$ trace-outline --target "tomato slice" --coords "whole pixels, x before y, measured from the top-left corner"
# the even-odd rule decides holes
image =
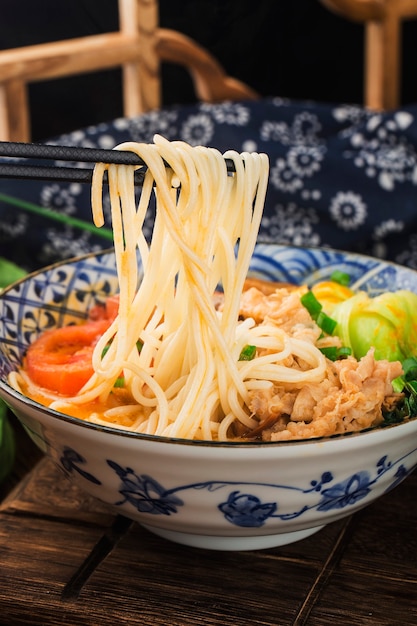
[[[68,326],[44,332],[29,348],[26,355],[25,364],[26,371],[34,383],[49,390],[65,395],[75,395],[89,379],[93,373],[92,360],[92,353],[97,342],[110,324],[110,320],[106,319],[78,325]]]
[[[104,305],[100,304],[93,307],[89,312],[89,319],[92,321],[97,321],[103,319],[107,319],[112,322],[117,316],[119,307],[119,294],[108,297]]]
[[[119,308],[119,301],[120,299],[119,294],[117,294],[107,298],[105,305],[107,319],[111,321],[112,322],[117,317]]]

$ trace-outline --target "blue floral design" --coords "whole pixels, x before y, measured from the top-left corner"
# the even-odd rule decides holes
[[[350,478],[322,491],[322,498],[317,507],[318,511],[327,511],[333,509],[340,509],[354,504],[359,500],[365,498],[371,491],[369,487],[371,482],[368,472],[362,471],[351,476]]]
[[[240,483],[229,481],[210,481],[187,484],[166,490],[162,485],[147,474],[137,475],[131,467],[123,467],[111,460],[106,461],[122,481],[119,492],[124,498],[114,504],[121,505],[128,501],[138,511],[142,513],[171,515],[178,512],[178,508],[187,504],[175,494],[193,489],[206,490],[211,493],[233,486],[245,486],[245,491],[234,488],[225,500],[217,504],[217,508],[231,524],[242,527],[260,528],[270,517],[286,521],[301,517],[306,511],[315,510],[323,512],[350,507],[367,497],[376,483],[389,471],[398,465],[394,478],[387,491],[401,482],[413,468],[406,469],[402,461],[417,450],[413,450],[402,458],[391,463],[386,454],[376,462],[376,473],[373,478],[368,471],[359,471],[342,481],[332,484],[335,475],[329,471],[324,471],[319,479],[312,479],[306,489],[282,484],[256,483]],[[296,491],[302,494],[320,494],[319,500],[310,504],[304,504],[298,509],[291,512],[279,512],[279,502],[262,502],[259,497],[247,491],[247,486],[255,488],[260,486],[279,490]]]
[[[124,500],[116,503],[118,505],[128,502],[135,507],[138,512],[145,513],[169,515],[177,512],[177,507],[182,506],[183,501],[162,487],[157,481],[146,475],[137,476],[131,468],[123,468],[115,462],[108,461],[109,466],[115,471],[122,481],[122,486],[119,491],[124,496]]]
[[[60,459],[61,464],[65,472],[69,474],[76,472],[84,478],[89,481],[95,484],[100,485],[102,482],[90,473],[79,467],[78,468],[78,464],[86,463],[86,459],[77,452],[71,448],[65,448]]]
[[[248,494],[242,494],[238,491],[233,491],[229,496],[227,501],[219,505],[219,509],[228,521],[236,525],[243,527],[259,527],[263,525],[266,519],[272,516],[277,509],[277,503],[270,503],[262,504],[260,500],[255,496]]]
[[[409,469],[405,468],[405,466],[404,465],[400,465],[397,470],[394,476],[395,479],[393,483],[387,488],[386,492],[390,491],[393,489],[403,481],[411,472],[413,468]]]
[[[330,482],[333,480],[333,476],[331,472],[327,471],[322,474],[320,481],[314,480],[310,481],[311,488],[310,492],[311,491],[321,492],[322,485]]]

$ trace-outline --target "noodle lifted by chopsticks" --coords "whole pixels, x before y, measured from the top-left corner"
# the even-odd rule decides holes
[[[239,302],[259,230],[268,178],[268,160],[265,154],[228,152],[224,154],[210,148],[190,146],[182,142],[171,142],[156,135],[153,144],[124,143],[116,149],[136,152],[148,166],[138,207],[135,201],[134,166],[97,164],[94,173],[92,187],[93,216],[96,226],[103,225],[102,182],[104,171],[108,171],[116,263],[120,289],[120,302],[118,316],[96,346],[93,359],[95,373],[76,398],[54,401],[50,407],[60,410],[68,403],[82,404],[97,399],[105,402],[121,372],[132,399],[131,403],[107,411],[112,422],[123,424],[123,415],[134,415],[132,429],[144,433],[180,438],[212,440],[233,438],[233,425],[237,423],[249,432],[258,425],[248,408],[250,390],[273,385],[272,381],[290,382],[319,381],[324,375],[325,359],[318,349],[310,343],[289,337],[275,325],[256,326],[252,319],[239,322]],[[156,215],[151,243],[147,243],[142,230],[152,193],[156,194]],[[266,352],[250,361],[239,361],[239,356],[246,344],[266,348]],[[290,354],[301,358],[308,366],[302,370],[286,367],[284,362]],[[219,284],[224,289],[224,302],[221,314],[216,310],[213,296]],[[227,173],[225,157],[234,161],[235,173]],[[139,282],[138,252],[143,266],[143,276]]]

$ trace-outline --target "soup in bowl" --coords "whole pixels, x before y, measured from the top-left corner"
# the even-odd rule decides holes
[[[29,346],[48,329],[82,323],[94,307],[103,303],[119,289],[114,251],[110,250],[57,264],[36,272],[13,284],[0,295],[0,394],[20,421],[35,443],[63,470],[64,474],[87,492],[112,506],[116,512],[135,520],[154,533],[177,542],[206,549],[245,550],[274,547],[300,540],[368,505],[404,480],[417,464],[417,419],[412,417],[396,423],[385,422],[358,432],[284,440],[242,436],[228,441],[183,438],[129,430],[118,424],[95,422],[58,411],[23,393],[13,382],[14,373],[20,370]],[[336,272],[350,277],[350,281],[372,297],[381,293],[407,290],[417,293],[417,273],[410,269],[364,256],[327,249],[306,249],[257,243],[250,266],[250,278],[288,284],[312,286],[320,281],[328,281]]]

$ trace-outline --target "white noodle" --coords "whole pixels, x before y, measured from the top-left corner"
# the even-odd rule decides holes
[[[257,327],[252,319],[238,322],[240,299],[259,228],[268,178],[268,160],[266,155],[229,151],[223,155],[215,149],[200,147],[194,148],[182,142],[171,142],[157,135],[153,144],[124,143],[117,149],[134,151],[146,163],[144,183],[139,204],[135,205],[134,166],[96,164],[92,186],[92,210],[95,224],[100,227],[104,222],[102,203],[103,175],[108,173],[116,263],[120,290],[119,315],[97,344],[93,356],[94,374],[75,398],[55,399],[51,406],[60,411],[73,404],[80,405],[98,399],[104,403],[121,371],[133,402],[89,417],[96,423],[107,423],[138,432],[184,438],[229,439],[232,425],[241,424],[245,431],[256,428],[259,422],[251,416],[248,404],[250,390],[268,388],[275,382],[300,383],[323,379],[326,365],[324,356],[310,343],[292,338],[271,323]],[[152,193],[156,196],[156,214],[151,244],[144,239],[143,226]],[[265,351],[250,361],[239,361],[240,352],[249,344]],[[224,302],[221,314],[214,308],[213,294],[220,283],[224,291]],[[225,158],[234,161],[235,174],[227,173]],[[133,425],[124,427],[119,422],[130,417]],[[143,274],[139,282],[138,255],[141,260]],[[143,344],[141,350],[136,349],[138,340]],[[15,386],[22,383],[16,377]]]

